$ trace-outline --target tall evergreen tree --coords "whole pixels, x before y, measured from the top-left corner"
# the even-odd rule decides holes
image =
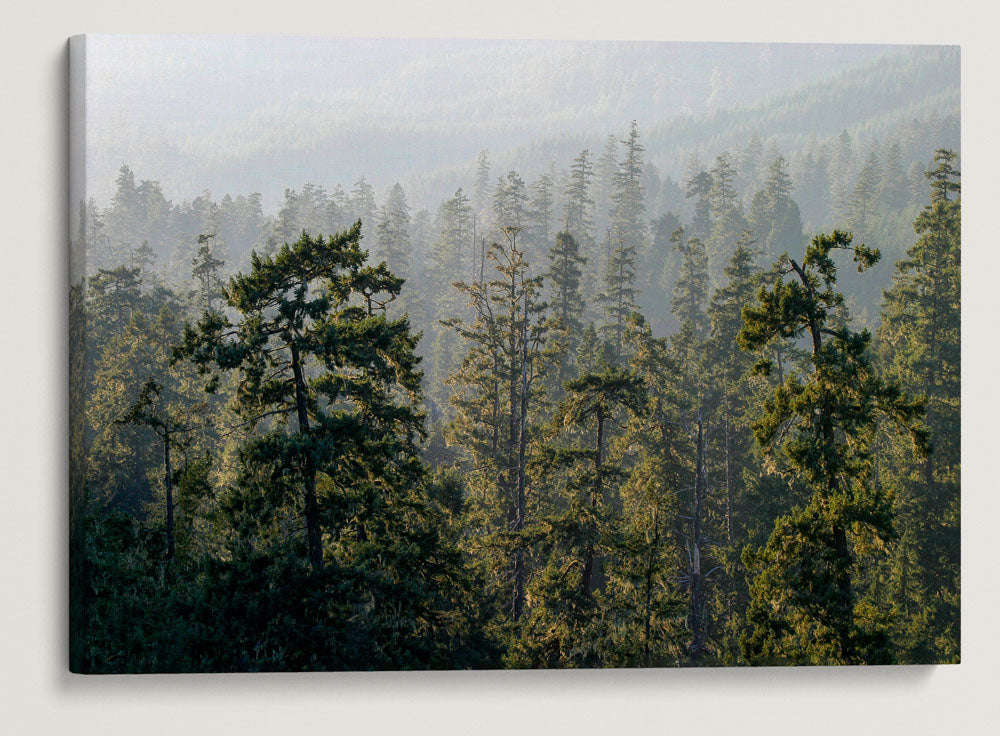
[[[710,207],[712,221],[711,230],[705,244],[709,259],[709,273],[714,283],[720,283],[723,269],[730,257],[736,241],[746,224],[738,194],[734,185],[737,171],[731,157],[727,152],[719,155],[710,173],[711,185],[707,194]]]
[[[885,162],[882,172],[882,179],[879,186],[879,205],[883,211],[889,212],[901,209],[906,206],[908,199],[906,189],[906,175],[902,165],[902,156],[899,142],[894,141],[887,147]]]
[[[223,283],[220,273],[225,264],[223,260],[214,256],[210,243],[214,236],[204,234],[199,236],[198,241],[200,245],[196,256],[192,262],[191,276],[198,284],[197,288],[193,294],[198,311],[216,311],[216,302],[223,297]]]
[[[855,170],[854,157],[854,145],[850,135],[847,131],[843,130],[837,139],[828,163],[828,177],[830,189],[827,197],[830,203],[830,211],[834,221],[840,225],[850,223],[851,209],[851,197],[852,185]]]
[[[490,179],[490,164],[488,151],[484,149],[480,151],[477,157],[472,206],[474,211],[479,219],[482,220],[489,206],[490,200],[490,193],[489,189]]]
[[[207,388],[215,391],[223,372],[238,371],[240,381],[233,407],[245,423],[271,427],[242,450],[246,464],[286,478],[278,487],[289,490],[298,484],[310,563],[315,570],[323,567],[323,507],[335,503],[332,497],[321,498],[316,486],[321,473],[342,493],[352,487],[350,466],[360,462],[365,473],[388,480],[412,455],[411,446],[422,425],[414,402],[420,386],[408,320],[389,320],[384,315],[384,306],[398,294],[401,282],[383,266],[365,266],[366,253],[360,247],[360,225],[329,239],[304,234],[293,245],[286,245],[273,257],[253,256],[251,272],[232,277],[226,291],[226,307],[239,316],[236,323],[220,312],[206,312],[196,326],[187,326],[177,357],[191,359],[204,373],[212,375]]]
[[[878,213],[878,201],[879,187],[882,176],[878,155],[873,149],[869,154],[864,165],[860,171],[850,197],[850,205],[851,215],[849,223],[854,235],[860,239],[865,239],[870,236],[872,225]]]
[[[494,193],[493,204],[494,227],[498,235],[502,238],[506,228],[523,228],[527,225],[528,215],[528,196],[525,183],[517,171],[512,170],[498,180]]]
[[[684,231],[680,227],[671,238],[681,257],[680,272],[675,285],[672,309],[680,324],[680,329],[672,337],[671,350],[675,373],[674,379],[684,398],[678,403],[678,420],[693,429],[694,445],[685,464],[689,480],[693,475],[689,511],[690,527],[684,530],[688,552],[685,573],[689,595],[688,625],[692,634],[688,654],[691,662],[699,663],[707,644],[706,589],[707,536],[705,524],[708,499],[706,453],[706,404],[708,388],[703,361],[703,349],[710,325],[707,310],[709,299],[709,262],[705,247],[698,238],[684,239]]]
[[[580,248],[572,234],[564,231],[557,233],[555,243],[548,255],[550,266],[546,274],[551,295],[549,301],[552,339],[556,346],[558,364],[555,390],[557,394],[561,393],[563,384],[571,377],[573,357],[576,353],[583,328],[583,316],[587,305],[581,290],[583,270],[587,260],[580,254]]]
[[[408,278],[411,273],[411,249],[409,229],[410,217],[405,193],[398,182],[390,188],[380,209],[377,224],[375,228],[375,245],[373,249],[373,255],[376,261],[384,261],[393,272],[403,278]]]
[[[361,220],[363,233],[367,234],[374,232],[376,224],[376,216],[377,206],[374,188],[368,182],[363,174],[355,183],[349,197],[348,204],[351,214],[349,221]],[[290,242],[295,238],[287,238],[286,242]]]
[[[527,652],[522,666],[599,666],[601,643],[596,624],[601,611],[600,598],[595,595],[601,557],[613,551],[612,534],[616,490],[621,474],[614,463],[607,463],[608,426],[627,411],[641,411],[643,402],[641,381],[627,370],[609,368],[600,373],[587,373],[566,383],[566,397],[555,413],[555,432],[591,440],[590,448],[558,442],[558,435],[541,449],[536,464],[537,474],[557,490],[546,514],[532,524],[547,558],[545,567],[534,577],[530,591],[531,608],[530,629],[532,640],[519,647]]]
[[[494,271],[492,280],[454,285],[469,300],[473,316],[471,320],[454,317],[443,321],[465,340],[469,348],[458,371],[447,379],[454,388],[455,419],[447,429],[447,436],[470,454],[472,463],[470,485],[478,535],[484,535],[487,541],[478,558],[490,577],[491,585],[506,592],[509,617],[516,622],[524,612],[527,577],[526,552],[521,536],[528,508],[528,441],[541,387],[538,381],[549,359],[544,350],[548,327],[541,298],[542,278],[529,276],[529,265],[517,243],[518,228],[506,228],[504,244],[492,243],[488,256]]]
[[[919,238],[897,265],[892,287],[884,293],[883,321],[877,335],[883,366],[910,391],[923,394],[927,400],[926,420],[933,451],[920,461],[899,447],[890,452],[885,475],[896,476],[897,513],[900,519],[900,539],[894,554],[890,577],[891,599],[899,610],[898,638],[907,661],[924,662],[957,661],[959,654],[960,550],[960,426],[961,327],[960,310],[961,276],[961,206],[959,172],[954,168],[956,153],[940,148],[933,157],[937,167],[926,172],[931,184],[930,202],[913,223]]]
[[[711,205],[709,196],[712,186],[712,176],[702,168],[696,152],[688,160],[683,181],[684,195],[687,199],[695,198],[695,206],[692,221],[692,234],[700,239],[707,239],[711,232],[712,225],[711,216]]]
[[[430,247],[426,269],[430,283],[447,285],[463,279],[472,269],[467,256],[473,233],[473,215],[469,200],[460,187],[454,195],[440,205],[436,214],[435,226],[438,236]],[[431,327],[432,333],[429,399],[442,409],[447,405],[448,390],[444,383],[445,378],[453,372],[459,363],[461,349],[458,336],[454,331],[443,328],[441,321],[465,313],[467,309],[461,294],[454,289],[442,288],[437,290],[429,297],[432,303],[429,310],[432,317]]]
[[[638,256],[644,251],[646,234],[644,193],[641,178],[643,147],[639,144],[637,122],[633,120],[624,142],[624,155],[615,180],[616,186],[613,196],[614,208],[612,216],[612,225],[609,236],[611,249],[604,278],[604,288],[600,297],[604,307],[605,317],[604,332],[613,339],[617,356],[621,357],[624,346],[625,325],[629,316],[636,308],[636,297],[639,292],[636,282],[636,264]]]
[[[616,509],[621,508],[606,536],[612,541],[604,567],[605,587],[602,597],[608,623],[600,633],[601,657],[605,666],[675,666],[685,661],[691,632],[689,625],[690,600],[683,586],[689,566],[678,518],[688,517],[688,508],[681,505],[681,493],[689,484],[692,461],[686,450],[691,442],[686,432],[690,406],[678,387],[678,367],[665,338],[656,338],[641,316],[635,313],[629,320],[630,371],[640,382],[636,395],[640,406],[632,405],[613,457],[620,470],[607,478],[618,481]]]
[[[782,252],[793,251],[800,248],[804,239],[800,212],[798,206],[791,196],[793,186],[784,157],[778,156],[771,164],[764,186],[753,198],[748,218],[748,226],[752,229],[754,237],[768,256],[776,258]]]
[[[550,245],[549,239],[552,226],[554,197],[552,176],[543,173],[532,185],[531,189],[532,193],[528,206],[527,221],[524,235],[527,243],[531,243],[536,253],[548,252]]]
[[[790,375],[765,405],[763,416],[753,425],[758,444],[766,455],[784,454],[790,474],[803,480],[813,493],[808,503],[777,520],[772,536],[761,550],[746,549],[743,560],[753,575],[748,621],[750,630],[743,640],[744,655],[754,662],[877,663],[892,660],[882,616],[859,598],[854,582],[865,547],[889,540],[893,533],[891,504],[878,485],[870,484],[873,433],[883,417],[908,429],[918,452],[926,451],[926,433],[917,423],[922,412],[920,404],[909,400],[896,383],[884,380],[873,370],[868,354],[869,332],[853,332],[837,316],[843,305],[843,295],[836,291],[836,265],[831,254],[847,249],[862,270],[878,262],[879,251],[852,244],[849,235],[836,231],[814,238],[801,263],[782,255],[776,282],[758,294],[759,304],[744,308],[739,343],[746,349],[761,349],[776,336],[789,341],[805,335],[812,344],[811,372],[802,378]],[[757,371],[770,371],[770,360],[763,358],[756,364]]]
[[[596,162],[594,170],[595,227],[596,233],[603,233],[611,227],[611,215],[614,207],[613,198],[619,171],[618,148],[619,143],[618,138],[615,134],[609,134],[606,140],[603,152]],[[599,241],[603,239],[598,235],[595,239]],[[601,265],[603,271],[604,261]]]
[[[584,149],[573,161],[564,193],[564,230],[572,235],[580,243],[586,238],[592,237],[594,200],[591,191],[594,170],[588,149]]]
[[[708,307],[710,327],[705,346],[705,370],[709,384],[706,399],[709,430],[706,442],[706,462],[712,473],[720,498],[707,516],[710,527],[708,534],[714,541],[711,552],[721,569],[716,570],[710,603],[710,617],[719,622],[715,636],[720,661],[731,663],[739,660],[738,638],[741,631],[741,614],[747,603],[740,553],[748,541],[748,519],[755,511],[747,501],[746,479],[762,472],[753,456],[752,439],[749,425],[756,394],[749,373],[755,358],[738,347],[737,337],[743,324],[741,313],[744,306],[751,304],[762,280],[761,269],[757,262],[760,254],[750,232],[743,231],[725,272],[726,284],[715,291]]]
[[[127,165],[122,164],[116,179],[116,190],[104,218],[105,224],[104,231],[108,247],[108,265],[113,267],[129,263],[129,253],[142,240],[142,230],[146,218],[141,198],[136,183],[134,173]]]

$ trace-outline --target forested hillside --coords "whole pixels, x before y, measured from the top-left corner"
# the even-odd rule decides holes
[[[139,172],[150,171],[176,199],[192,199],[205,188],[220,192],[259,191],[271,210],[285,187],[312,181],[330,186],[365,174],[379,192],[400,179],[415,205],[430,207],[457,187],[454,176],[432,177],[436,170],[466,167],[480,149],[489,148],[502,168],[537,174],[516,150],[542,138],[545,154],[538,166],[599,144],[607,134],[637,118],[650,128],[681,116],[756,105],[769,96],[824,79],[877,57],[931,53],[929,48],[815,44],[755,44],[477,40],[225,38],[229,53],[220,53],[218,37],[131,36],[126,43],[113,36],[94,36],[92,90],[94,126],[88,140],[91,193],[102,201],[111,196],[114,173],[124,160]],[[548,139],[567,135],[585,138],[564,151],[554,151]],[[907,81],[919,93],[928,89],[913,77]],[[877,92],[868,101],[885,112]],[[114,79],[113,91],[100,83]]]
[[[958,662],[959,657],[960,211],[957,49],[897,52],[756,104],[611,129],[604,137],[538,137],[527,147],[424,171],[375,190],[360,165],[353,180],[302,183],[268,209],[261,193],[242,191],[171,202],[155,171],[119,168],[110,200],[81,202],[74,245],[86,253],[88,276],[71,289],[73,508],[72,667],[87,672]]]

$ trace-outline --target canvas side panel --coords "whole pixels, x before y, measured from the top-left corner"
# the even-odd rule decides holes
[[[85,223],[86,187],[86,36],[74,36],[69,39],[69,224],[69,367],[68,373],[69,387],[69,572],[69,663],[71,671],[79,672],[83,669],[81,629],[85,620],[84,549],[85,539],[83,527],[85,490],[85,416],[84,412],[85,390],[85,315],[84,306],[87,244]]]

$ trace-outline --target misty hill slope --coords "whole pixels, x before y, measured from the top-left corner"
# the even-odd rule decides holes
[[[843,45],[250,38],[246,37],[96,37],[87,57],[93,66],[88,82],[90,170],[94,197],[106,199],[117,168],[126,160],[140,176],[158,178],[177,198],[191,198],[207,188],[215,192],[260,191],[272,205],[285,187],[307,182],[349,184],[363,172],[379,190],[400,178],[421,176],[435,169],[463,164],[483,148],[501,152],[558,134],[601,137],[637,118],[646,127],[677,117],[757,104],[770,95],[822,79],[864,61],[898,51],[898,47]]]
[[[821,139],[834,136],[846,129],[855,141],[863,145],[893,133],[902,125],[913,120],[958,113],[960,106],[960,55],[957,47],[916,47],[904,53],[886,56],[823,81],[810,83],[796,90],[775,95],[759,105],[718,110],[699,117],[687,116],[653,127],[647,135],[647,148],[651,153],[651,160],[666,172],[678,172],[683,159],[680,154],[698,147],[707,152],[717,151],[744,144],[755,131],[780,150],[790,152],[803,148],[810,136]]]
[[[958,47],[913,47],[896,49],[880,57],[793,89],[777,93],[754,105],[737,105],[704,113],[661,118],[638,118],[646,157],[661,173],[679,181],[689,156],[697,152],[706,165],[721,151],[744,147],[755,131],[767,147],[774,146],[788,158],[803,149],[813,137],[819,143],[847,130],[854,142],[862,147],[890,136],[912,144],[903,152],[907,160],[927,160],[933,151],[924,148],[941,145],[959,148],[958,127],[960,112],[960,55]],[[592,135],[549,135],[506,151],[491,151],[496,171],[515,169],[531,177],[545,171],[552,160],[562,168],[586,146],[597,157],[603,148],[608,133],[622,134],[624,126]],[[408,182],[415,195],[434,201],[450,194],[458,186],[467,186],[471,179],[471,159],[459,166],[444,167]],[[928,141],[910,140],[913,120],[929,124]]]

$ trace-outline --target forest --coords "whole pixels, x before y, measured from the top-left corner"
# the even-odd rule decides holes
[[[73,247],[85,255],[87,276],[70,286],[71,670],[86,673],[953,663],[960,660],[960,166],[956,117],[885,120],[878,137],[838,134],[784,141],[752,131],[740,142],[687,148],[677,182],[648,162],[640,120],[608,135],[603,147],[562,157],[555,148],[538,174],[498,168],[483,149],[451,194],[425,207],[398,182],[378,193],[363,175],[351,183],[290,187],[272,213],[258,192],[170,201],[159,182],[122,164],[109,202],[80,201]]]

